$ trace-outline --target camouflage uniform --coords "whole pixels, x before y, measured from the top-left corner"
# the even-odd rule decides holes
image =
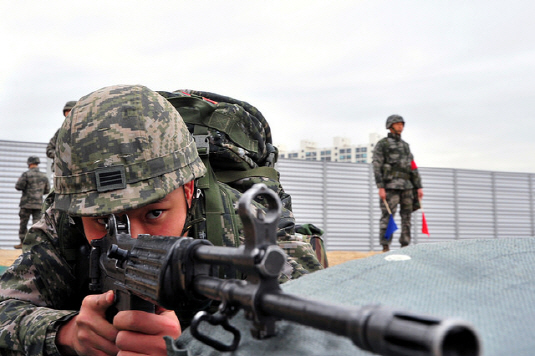
[[[48,196],[46,204],[50,206],[39,222],[32,227],[25,240],[23,253],[0,278],[0,355],[59,355],[55,342],[58,328],[77,314],[84,297],[88,295],[88,263],[87,252],[89,245],[84,235],[80,216],[100,216],[136,208],[158,201],[182,185],[203,175],[205,170],[190,134],[178,113],[164,98],[143,86],[117,86],[102,89],[82,98],[65,121],[59,133],[56,150],[55,193]],[[307,260],[309,252],[296,241],[295,248],[300,256],[290,258],[281,280],[294,278],[309,271],[298,262]],[[230,215],[237,215],[237,205],[231,201],[227,205]],[[242,238],[226,234],[223,241],[240,241]],[[287,233],[283,231],[280,238],[288,243]],[[187,224],[196,218],[188,217]],[[87,116],[86,120],[80,120],[79,116]]]
[[[58,129],[47,145],[46,149],[46,153],[47,157],[53,160],[54,160],[55,156],[56,143],[59,132],[59,129]]]
[[[52,171],[54,171],[54,163],[55,155],[56,143],[58,135],[60,130],[58,129],[54,135],[50,140],[46,148],[46,156],[52,160]],[[63,109],[63,113],[65,117],[66,116],[66,112],[70,111],[75,106],[77,102],[75,101],[68,101],[65,105]]]
[[[411,238],[411,216],[413,209],[413,190],[422,188],[421,178],[415,165],[413,170],[413,156],[410,151],[409,144],[402,140],[400,135],[389,133],[388,136],[379,141],[374,149],[372,161],[377,188],[385,188],[386,194],[386,200],[394,216],[396,212],[398,203],[400,206],[400,214],[402,222],[401,234],[399,240],[401,246],[405,246],[409,245]],[[381,199],[380,201],[381,211],[379,241],[381,245],[389,245],[392,240],[392,235],[385,239],[385,235],[389,220],[389,213]]]
[[[15,188],[23,193],[22,194],[19,206],[20,208],[19,214],[20,218],[19,237],[20,241],[22,242],[27,232],[27,226],[30,216],[32,216],[32,222],[35,223],[41,218],[41,210],[43,202],[43,195],[49,194],[50,186],[48,178],[44,172],[40,172],[38,167],[32,167],[21,175],[16,183]],[[28,159],[28,163],[39,163],[39,158],[33,156]]]

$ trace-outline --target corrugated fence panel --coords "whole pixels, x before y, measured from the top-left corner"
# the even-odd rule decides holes
[[[311,223],[319,227],[324,229],[325,223],[324,218],[325,210],[323,182],[324,170],[322,165],[309,165],[308,161],[300,160],[284,160],[277,164],[277,170],[284,170],[284,177],[281,176],[281,183],[285,191],[292,196],[292,209],[298,223]]]
[[[454,240],[484,238],[526,237],[535,235],[535,174],[482,171],[424,167],[419,169],[424,187],[423,211],[418,211],[412,214],[413,225],[412,232],[413,243],[433,243]],[[379,250],[378,235],[378,227],[380,214],[378,197],[371,165],[282,159],[276,165],[281,174],[281,182],[284,188],[292,197],[295,215],[297,223],[313,223],[325,230],[324,238],[328,250],[355,250],[360,251]],[[422,221],[424,212],[429,229],[430,237],[421,233]],[[399,247],[398,239],[399,231],[394,234],[393,248]],[[398,212],[395,216],[397,225],[402,226]]]
[[[432,243],[459,239],[525,237],[535,235],[535,174],[432,168],[420,169],[424,186],[423,208],[430,233],[429,237],[421,233],[422,211],[412,213],[413,225],[412,233],[413,243]],[[286,192],[292,196],[293,211],[298,224],[311,223],[325,230],[324,238],[328,250],[351,250],[362,251],[379,250],[378,229],[380,215],[379,202],[371,165],[346,163],[281,159],[276,166],[281,175],[281,183]],[[14,189],[17,178],[27,169],[26,160],[31,155],[40,156],[42,163],[39,167],[51,176],[49,163],[45,155],[46,143],[0,141],[0,248],[10,248],[18,242],[19,209],[20,193]],[[393,248],[398,248],[399,231],[394,234]],[[397,225],[402,226],[397,212],[395,218]]]
[[[15,184],[22,173],[28,169],[27,160],[29,156],[38,156],[42,163],[39,165],[40,171],[47,172],[49,177],[51,176],[50,163],[46,155],[46,143],[3,141],[0,140],[0,248],[5,249],[10,249],[19,242],[18,236],[19,224],[19,205],[21,193],[15,189]]]
[[[326,195],[327,208],[325,218],[325,225],[327,248],[331,250],[370,250],[371,246],[370,238],[374,225],[370,223],[374,220],[373,207],[370,192],[370,165],[359,164],[327,162],[323,164],[325,168],[325,179],[324,188]]]
[[[413,221],[412,238],[414,243],[432,243],[455,239],[456,231],[455,225],[456,217],[454,213],[455,205],[454,171],[452,169],[430,168],[419,168],[424,188],[424,197],[422,201],[423,209],[431,236],[421,234],[422,218],[422,211],[415,211],[412,216]]]
[[[457,239],[484,238],[495,238],[493,186],[493,181],[492,172],[464,170],[456,170],[456,193],[458,222],[457,220],[458,230]]]
[[[496,192],[496,226],[498,237],[525,237],[531,235],[531,202],[525,198],[530,196],[529,178],[526,174],[504,173],[494,173],[494,184]]]
[[[531,236],[535,236],[535,175],[530,175],[528,180],[529,192],[529,199],[531,203],[530,205],[531,229]]]

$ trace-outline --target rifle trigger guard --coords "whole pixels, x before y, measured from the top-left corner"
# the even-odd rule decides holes
[[[190,331],[193,337],[219,351],[226,352],[236,350],[241,338],[240,331],[229,323],[227,316],[219,314],[212,315],[206,312],[202,311],[196,314],[193,319],[190,326]],[[233,339],[231,344],[227,345],[201,333],[198,328],[201,322],[206,321],[214,326],[221,325],[226,330],[233,334]]]

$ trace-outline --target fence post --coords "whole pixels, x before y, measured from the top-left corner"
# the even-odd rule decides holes
[[[374,227],[377,225],[376,219],[374,212],[374,200],[373,200],[376,195],[376,191],[375,180],[373,171],[373,167],[371,164],[367,164],[368,168],[369,194],[369,210],[368,208],[369,214],[370,223],[369,236],[369,247],[370,251],[374,251],[374,236],[377,236],[377,234]]]
[[[533,181],[535,177],[535,175],[531,174],[528,174],[528,182],[529,196],[530,216],[531,236],[535,236],[535,206],[533,186]]]
[[[328,220],[329,208],[329,201],[327,191],[328,184],[327,175],[327,166],[326,161],[321,161],[322,166],[322,170],[321,185],[323,187],[322,194],[322,198],[323,202],[322,207],[322,224],[324,228],[325,233],[324,240],[325,249],[328,250],[328,232],[329,230],[327,224]]]

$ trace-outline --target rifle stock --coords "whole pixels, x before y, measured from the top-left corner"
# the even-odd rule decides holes
[[[357,347],[382,355],[429,355],[444,356],[481,354],[478,335],[471,325],[461,320],[453,319],[442,319],[405,312],[378,305],[352,307],[316,301],[284,293],[279,286],[278,277],[286,260],[285,254],[276,244],[276,231],[281,204],[277,195],[262,184],[257,184],[245,193],[239,201],[238,210],[244,226],[245,244],[237,248],[214,246],[207,241],[185,237],[174,237],[139,235],[136,240],[131,237],[127,221],[119,223],[110,215],[107,236],[99,240],[94,240],[91,258],[91,288],[98,293],[111,289],[117,294],[117,310],[137,309],[151,311],[155,303],[167,309],[178,310],[184,308],[184,301],[202,302],[212,300],[220,301],[219,312],[213,315],[203,311],[197,313],[192,322],[190,330],[194,337],[220,351],[233,351],[239,346],[240,332],[228,322],[242,308],[247,318],[252,321],[254,337],[265,338],[276,335],[276,321],[283,319],[350,338]],[[234,335],[231,344],[224,344],[200,332],[199,325],[204,322],[221,326]],[[246,280],[220,279],[213,266],[231,265],[247,275]],[[269,206],[266,213],[253,209],[252,200],[258,196],[263,197]]]

